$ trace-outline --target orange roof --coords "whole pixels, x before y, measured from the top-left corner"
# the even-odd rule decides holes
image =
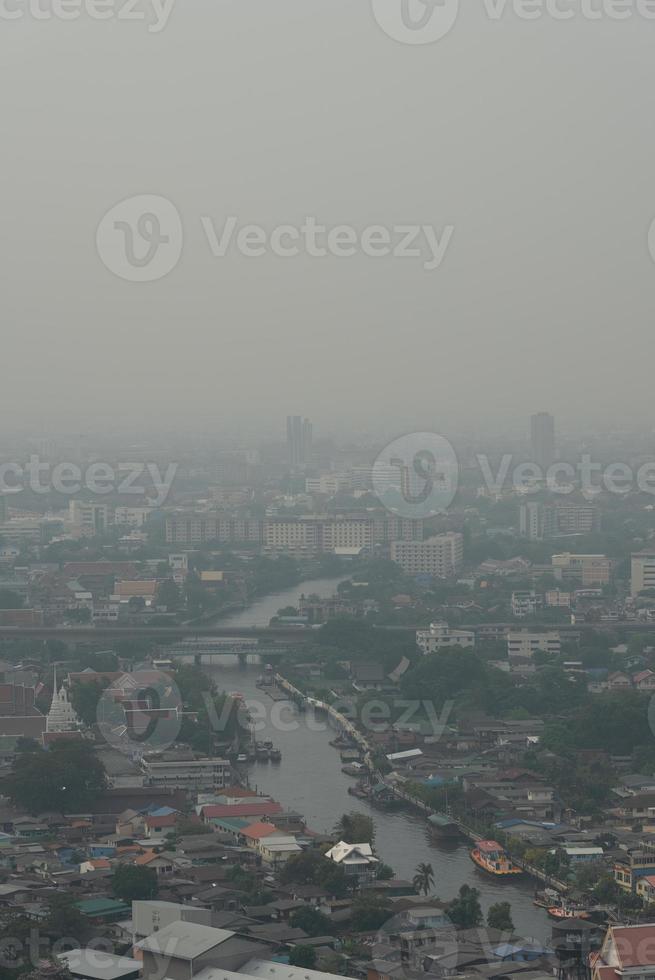
[[[84,863],[91,865],[95,870],[105,870],[111,867],[109,860],[105,858],[96,859],[90,860]]]
[[[258,822],[249,826],[241,831],[241,835],[248,838],[259,839],[266,837],[279,832],[278,828],[274,825],[267,822]]]
[[[144,865],[149,863],[158,855],[152,850],[148,850],[143,853],[136,858],[134,863],[137,865]]]

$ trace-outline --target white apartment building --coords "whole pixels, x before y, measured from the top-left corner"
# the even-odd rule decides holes
[[[554,577],[562,581],[578,581],[585,587],[597,585],[602,586],[607,585],[611,582],[612,560],[603,555],[579,555],[568,553],[563,553],[558,555],[553,555],[551,561]]]
[[[222,789],[231,784],[231,766],[229,761],[218,758],[205,758],[194,760],[169,758],[159,756],[155,758],[144,757],[141,762],[147,785],[185,789],[214,788]]]
[[[449,578],[457,575],[463,563],[463,535],[457,532],[449,532],[420,541],[392,541],[391,546],[391,560],[395,562],[409,575],[428,575],[438,578]]]
[[[632,555],[631,564],[631,596],[636,596],[642,591],[650,589],[655,589],[655,550],[646,550]]]
[[[416,635],[416,642],[423,655],[427,655],[447,649],[469,649],[475,646],[475,633],[471,631],[452,629],[444,622],[431,623],[428,630],[417,630]]]
[[[559,655],[561,651],[560,633],[556,631],[542,632],[518,631],[510,631],[507,636],[507,649],[510,660],[515,658],[532,659],[536,651],[540,650],[553,655]]]

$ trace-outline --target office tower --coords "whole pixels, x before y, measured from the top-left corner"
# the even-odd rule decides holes
[[[308,461],[311,454],[312,442],[312,425],[310,421],[299,416],[288,416],[287,421],[287,445],[289,462],[292,467],[304,466]]]
[[[554,418],[548,413],[542,412],[531,416],[531,440],[532,460],[545,470],[555,461],[555,429]]]

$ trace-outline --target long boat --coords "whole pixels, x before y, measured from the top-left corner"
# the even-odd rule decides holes
[[[442,813],[436,813],[428,816],[428,822],[431,833],[436,839],[455,839],[462,836],[460,827],[457,822],[447,815]]]
[[[472,861],[483,871],[496,878],[512,878],[523,873],[521,868],[513,863],[502,846],[498,842],[491,840],[482,840],[469,852]]]

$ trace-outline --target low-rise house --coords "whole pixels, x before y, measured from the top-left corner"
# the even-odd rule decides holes
[[[325,853],[326,857],[342,868],[347,876],[351,878],[356,878],[360,885],[374,879],[376,867],[380,861],[374,856],[370,843],[359,843],[351,844],[341,841]]]

